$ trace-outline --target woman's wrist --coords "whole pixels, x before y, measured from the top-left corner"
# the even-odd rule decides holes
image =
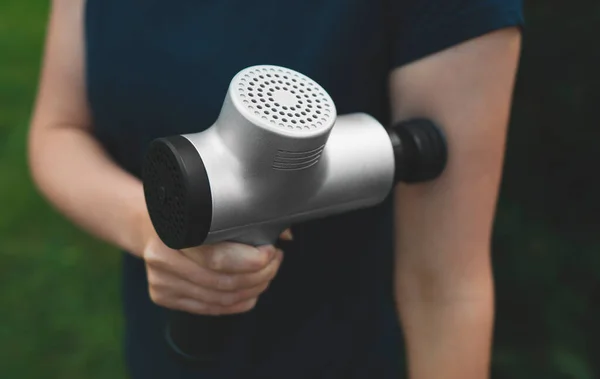
[[[143,206],[138,208],[134,211],[132,223],[131,223],[133,231],[130,235],[129,247],[128,252],[137,257],[143,258],[144,252],[149,240],[155,235],[155,231],[146,208],[144,203]]]
[[[124,220],[124,222],[118,233],[117,237],[118,241],[116,241],[120,248],[137,257],[143,258],[144,252],[149,240],[155,235],[155,232],[145,202],[142,183],[136,180],[135,188],[129,187],[123,194],[128,193],[128,195],[121,198]]]

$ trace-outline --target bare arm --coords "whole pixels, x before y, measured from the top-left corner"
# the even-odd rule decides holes
[[[395,70],[390,77],[394,116],[396,120],[419,116],[428,117],[443,126],[449,142],[449,161],[445,173],[436,182],[400,187],[396,190],[396,246],[395,289],[397,305],[406,338],[410,377],[414,379],[444,378],[449,379],[482,379],[488,377],[494,310],[493,281],[490,260],[490,240],[504,155],[505,137],[515,76],[520,49],[520,33],[515,29],[505,29],[478,38]]]
[[[145,207],[141,183],[112,162],[91,133],[93,127],[87,103],[84,75],[83,22],[83,12],[84,0],[53,0],[47,33],[46,46],[37,98],[29,135],[29,159],[32,176],[39,189],[57,209],[92,234],[134,254],[140,255],[151,228]]]
[[[53,0],[40,83],[30,131],[28,152],[32,177],[43,195],[61,212],[91,234],[144,259],[148,276],[149,294],[154,302],[165,307],[203,314],[237,313],[251,309],[277,272],[282,258],[282,252],[269,245],[257,248],[240,244],[223,243],[180,251],[170,249],[162,243],[154,231],[147,212],[141,182],[120,168],[112,161],[92,134],[93,126],[87,102],[84,73],[83,10],[84,0]]]

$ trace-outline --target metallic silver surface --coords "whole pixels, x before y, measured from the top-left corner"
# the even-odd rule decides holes
[[[201,133],[184,135],[197,149],[203,161],[209,177],[213,201],[213,212],[211,230],[205,243],[231,240],[258,245],[274,242],[282,230],[296,222],[374,205],[384,200],[393,186],[394,156],[389,136],[383,126],[371,116],[361,113],[337,117],[335,107],[329,96],[320,86],[304,76],[291,70],[272,66],[257,66],[241,71],[232,81],[219,117],[213,126]],[[321,111],[322,118],[316,120],[301,113],[298,109]],[[268,99],[245,102],[263,91]],[[282,112],[289,112],[292,116],[272,118]],[[250,92],[242,83],[253,88]],[[270,109],[269,114],[264,114],[264,109]],[[306,95],[313,99],[309,104]],[[251,86],[248,81],[256,83]]]

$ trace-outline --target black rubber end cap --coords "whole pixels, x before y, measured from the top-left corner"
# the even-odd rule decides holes
[[[395,172],[395,182],[416,183],[429,181],[437,178],[441,175],[445,168],[447,163],[447,144],[445,136],[439,127],[429,119],[412,119],[397,123],[388,130],[394,150],[396,167]]]
[[[210,230],[212,215],[212,198],[209,180],[204,164],[197,150],[189,140],[181,136],[173,136],[152,141],[146,153],[142,169],[142,178],[146,205],[153,225],[158,235],[167,246],[173,249],[180,249],[198,246],[203,243]]]

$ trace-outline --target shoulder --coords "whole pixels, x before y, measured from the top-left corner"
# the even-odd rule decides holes
[[[522,0],[391,0],[390,17],[390,30],[392,34],[392,65],[399,66],[417,60],[433,53],[437,52],[497,30],[509,27],[517,27],[521,28],[524,24],[523,5]]]

